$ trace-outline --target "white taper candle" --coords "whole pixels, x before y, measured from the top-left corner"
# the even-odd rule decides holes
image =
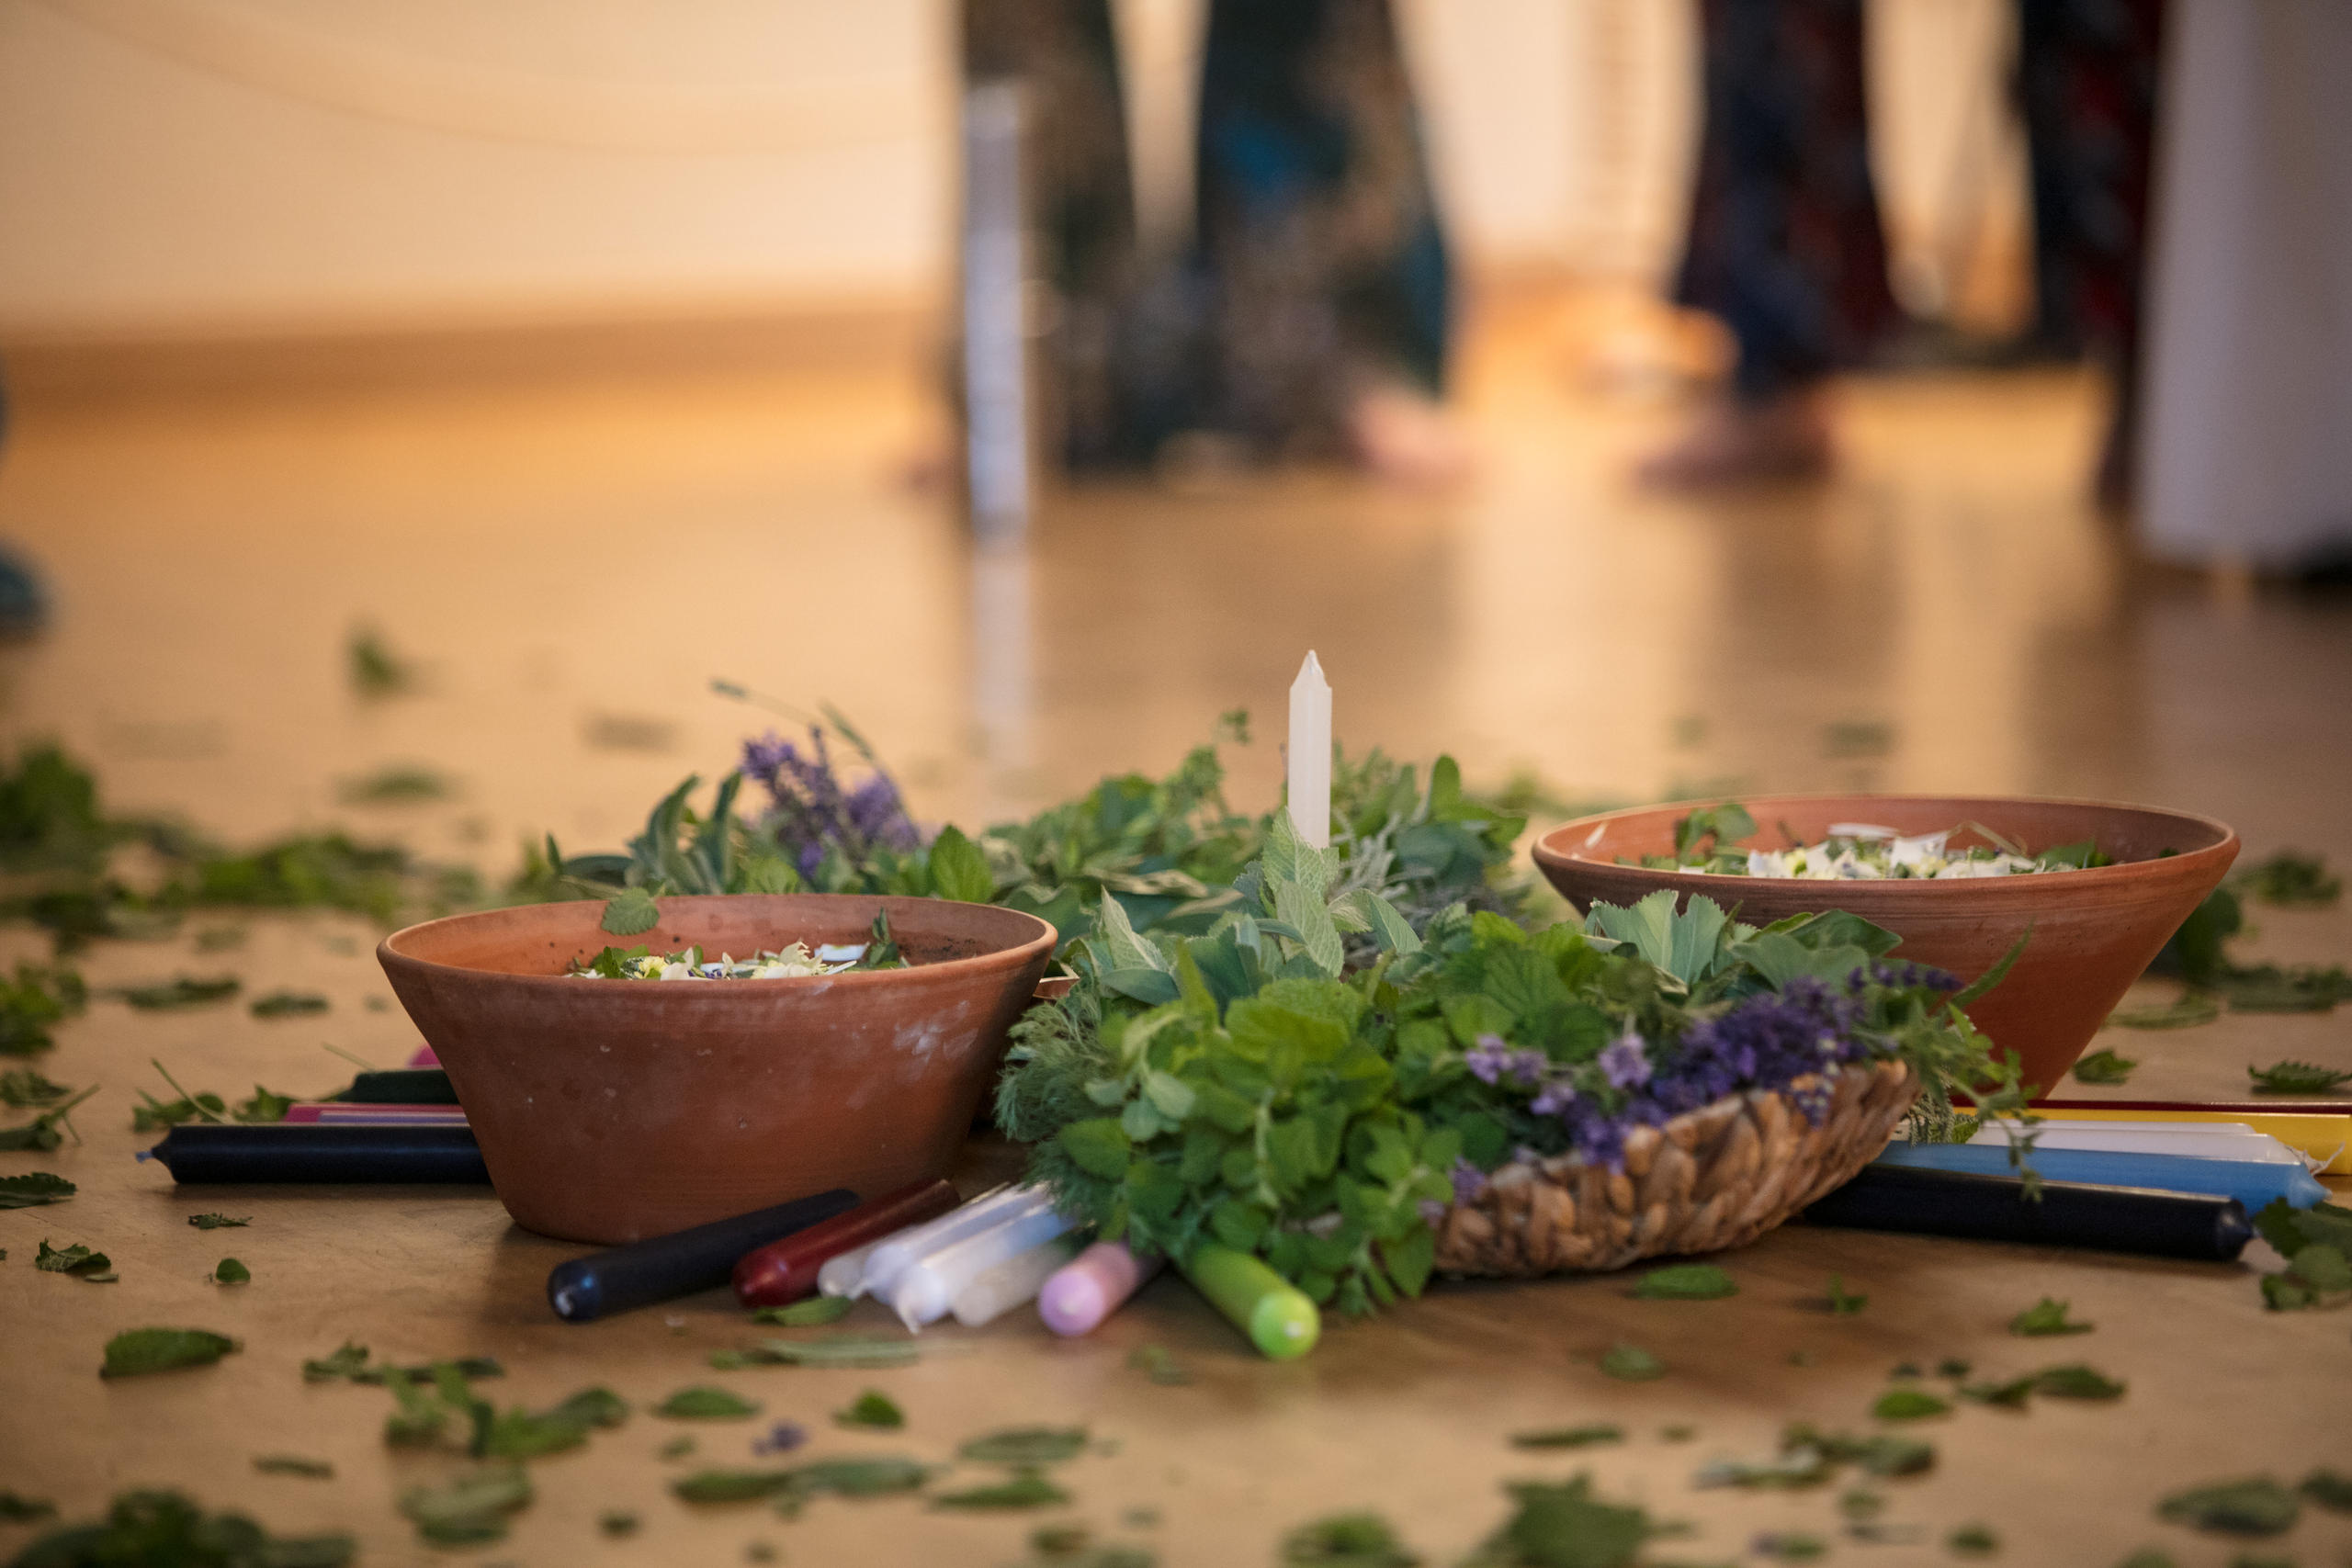
[[[1329,847],[1332,736],[1332,694],[1315,653],[1310,649],[1291,689],[1287,763],[1287,805],[1293,826],[1304,842],[1318,849]]]

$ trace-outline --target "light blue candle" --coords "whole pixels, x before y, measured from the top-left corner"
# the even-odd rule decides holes
[[[2299,1163],[2256,1162],[2146,1153],[2036,1147],[2027,1160],[2044,1179],[2235,1197],[2251,1214],[2278,1198],[2299,1209],[2326,1200],[2328,1191]],[[1878,1164],[1996,1176],[2015,1175],[2007,1146],[1997,1143],[1955,1145],[1895,1142],[1876,1160]]]

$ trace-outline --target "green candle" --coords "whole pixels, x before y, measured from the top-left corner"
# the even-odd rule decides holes
[[[1319,1313],[1312,1302],[1255,1256],[1212,1243],[1196,1247],[1184,1271],[1197,1289],[1269,1359],[1286,1359],[1305,1355],[1318,1341],[1320,1327]]]

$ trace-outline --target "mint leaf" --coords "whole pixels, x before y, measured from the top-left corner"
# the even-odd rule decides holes
[[[1599,1367],[1604,1374],[1619,1381],[1651,1381],[1663,1376],[1666,1369],[1663,1363],[1649,1352],[1627,1344],[1621,1343],[1614,1346],[1600,1358]]]
[[[2294,1526],[2301,1513],[2297,1495],[2266,1475],[2189,1488],[2163,1499],[2158,1507],[2158,1517],[2211,1532],[2245,1536],[2267,1536],[2284,1533]]]
[[[2336,1070],[2304,1062],[2282,1061],[2264,1068],[2247,1067],[2255,1092],[2266,1094],[2329,1094],[2346,1083],[2352,1083],[2352,1070]]]
[[[1871,1414],[1882,1420],[1915,1420],[1948,1414],[1951,1408],[1950,1402],[1939,1396],[1917,1389],[1897,1388],[1884,1393],[1873,1404]]]
[[[2010,1334],[2024,1337],[2045,1337],[2081,1334],[2094,1331],[2094,1325],[2068,1320],[2069,1303],[2044,1296],[2034,1305],[2022,1311],[2012,1319],[2008,1326]]]
[[[211,1282],[222,1285],[249,1283],[252,1278],[249,1269],[238,1259],[230,1257],[221,1258],[217,1264],[210,1277]]]
[[[1056,1141],[1082,1171],[1107,1179],[1124,1178],[1129,1161],[1131,1143],[1118,1118],[1097,1117],[1074,1122],[1061,1129]]]
[[[107,1255],[94,1251],[85,1244],[74,1244],[62,1249],[53,1248],[44,1237],[40,1243],[34,1268],[40,1270],[65,1273],[95,1282],[107,1282],[116,1279],[110,1261]]]
[[[254,1469],[259,1473],[286,1475],[312,1479],[332,1479],[334,1475],[334,1465],[329,1461],[291,1455],[277,1454],[256,1456],[253,1461]]]
[[[399,1510],[416,1525],[420,1538],[433,1546],[457,1546],[484,1543],[504,1539],[510,1515],[529,1504],[535,1493],[527,1475],[521,1465],[512,1463],[464,1472],[442,1485],[413,1488],[401,1495]]]
[[[996,880],[984,852],[953,824],[944,827],[931,847],[929,861],[933,895],[944,899],[987,904],[996,892]]]
[[[2126,1082],[2138,1065],[2137,1061],[2126,1058],[2110,1049],[2103,1049],[2078,1058],[2072,1070],[2074,1077],[2080,1082],[2092,1085],[2119,1085]]]
[[[1277,1562],[1284,1568],[1414,1568],[1423,1560],[1405,1547],[1390,1525],[1382,1517],[1366,1511],[1330,1516],[1294,1529],[1283,1539]]]
[[[2085,1364],[2075,1363],[2047,1368],[2033,1375],[2033,1386],[2037,1392],[2048,1397],[2097,1401],[2107,1401],[2121,1397],[2128,1389],[2124,1382],[2109,1379]]]
[[[1152,1383],[1163,1386],[1185,1386],[1193,1381],[1190,1375],[1165,1347],[1158,1345],[1144,1345],[1130,1352],[1125,1364],[1130,1368],[1143,1371]]]
[[[233,1218],[219,1213],[209,1213],[188,1216],[187,1224],[196,1228],[207,1231],[223,1228],[250,1226],[251,1217]]]
[[[835,1413],[833,1418],[836,1424],[845,1427],[893,1430],[904,1427],[906,1416],[898,1404],[880,1391],[867,1389],[848,1407]]]
[[[625,936],[639,934],[652,929],[659,923],[660,915],[654,897],[641,886],[630,886],[608,901],[600,922],[601,929],[607,933]]]
[[[241,1348],[238,1341],[225,1336],[197,1329],[152,1327],[120,1332],[107,1342],[100,1375],[106,1378],[124,1377],[211,1364]]]
[[[46,1205],[62,1201],[72,1197],[78,1189],[74,1182],[49,1172],[30,1171],[0,1179],[0,1211]]]
[[[1856,1315],[1867,1306],[1869,1297],[1865,1294],[1848,1293],[1844,1289],[1842,1276],[1834,1274],[1829,1277],[1826,1303],[1832,1315]]]

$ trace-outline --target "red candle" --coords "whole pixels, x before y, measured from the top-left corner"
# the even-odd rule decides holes
[[[944,1179],[913,1184],[744,1255],[736,1264],[731,1279],[739,1301],[746,1307],[781,1306],[816,1292],[820,1265],[834,1256],[876,1242],[899,1230],[931,1220],[956,1207],[959,1201],[953,1184]]]

